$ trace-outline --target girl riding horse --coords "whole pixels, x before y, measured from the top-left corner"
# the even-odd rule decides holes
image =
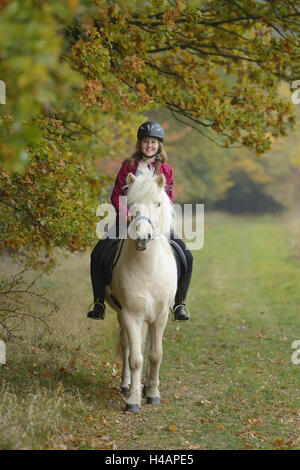
[[[122,214],[126,215],[128,224],[131,218],[128,208],[123,206],[121,196],[126,196],[126,182],[129,172],[137,176],[145,171],[146,168],[152,168],[156,174],[164,173],[166,180],[165,190],[171,201],[174,202],[173,174],[171,166],[166,163],[167,156],[163,148],[164,135],[164,131],[160,124],[155,122],[145,122],[138,128],[136,150],[131,157],[124,161],[118,173],[112,193],[111,197],[111,201],[115,208],[116,212],[117,235]],[[102,253],[106,248],[110,236],[101,239],[94,248],[91,255],[91,275],[94,297],[93,310],[88,312],[88,317],[92,319],[104,319],[105,311],[105,303],[104,305],[106,283],[102,265],[99,261]],[[192,274],[193,257],[190,251],[182,240],[172,231],[170,235],[170,240],[174,240],[180,247],[185,255],[187,268],[181,270],[181,274],[179,278],[173,311],[173,319],[177,321],[185,321],[189,320],[189,315],[185,303],[186,298]]]

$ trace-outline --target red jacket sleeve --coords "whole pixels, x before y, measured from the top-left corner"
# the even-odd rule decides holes
[[[169,165],[165,164],[164,167],[163,172],[166,178],[166,181],[165,190],[173,204],[174,202],[174,181],[172,168]]]
[[[117,175],[112,193],[111,197],[111,201],[116,211],[117,215],[117,216],[122,215],[126,216],[128,214],[128,210],[126,205],[122,204],[122,200],[119,200],[120,196],[125,196],[126,194],[124,188],[126,184],[126,179],[129,172],[128,162],[124,162],[121,167]]]
[[[170,172],[168,188],[169,190],[169,196],[172,202],[174,203],[174,181],[172,168],[170,166]]]

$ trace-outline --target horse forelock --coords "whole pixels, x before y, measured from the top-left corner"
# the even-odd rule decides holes
[[[159,202],[161,203],[160,226],[160,231],[163,233],[168,233],[172,227],[173,221],[173,206],[163,187],[159,187],[155,180],[157,176],[152,173],[154,172],[150,170],[136,177],[135,181],[128,186],[127,197],[128,205],[129,207],[135,204],[144,204],[145,206]]]

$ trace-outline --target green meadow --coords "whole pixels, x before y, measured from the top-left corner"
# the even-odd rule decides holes
[[[7,449],[300,449],[300,409],[299,399],[300,365],[292,361],[292,343],[300,338],[300,263],[297,250],[299,234],[288,218],[270,217],[235,217],[213,212],[205,216],[205,238],[203,250],[194,251],[194,272],[188,299],[191,320],[186,323],[176,323],[169,319],[164,338],[164,356],[161,368],[161,406],[143,405],[139,414],[124,413],[125,401],[119,390],[121,365],[116,353],[118,330],[116,315],[109,307],[104,322],[88,320],[86,316],[92,297],[89,275],[89,255],[68,255],[51,274],[40,279],[39,286],[60,308],[45,319],[47,324],[28,318],[23,324],[18,338],[6,341],[7,357],[6,365],[0,365],[0,448]]]

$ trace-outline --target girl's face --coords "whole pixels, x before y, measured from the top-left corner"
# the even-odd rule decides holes
[[[141,146],[142,152],[145,156],[149,158],[155,155],[157,152],[159,148],[159,140],[153,137],[143,137],[141,142]]]

